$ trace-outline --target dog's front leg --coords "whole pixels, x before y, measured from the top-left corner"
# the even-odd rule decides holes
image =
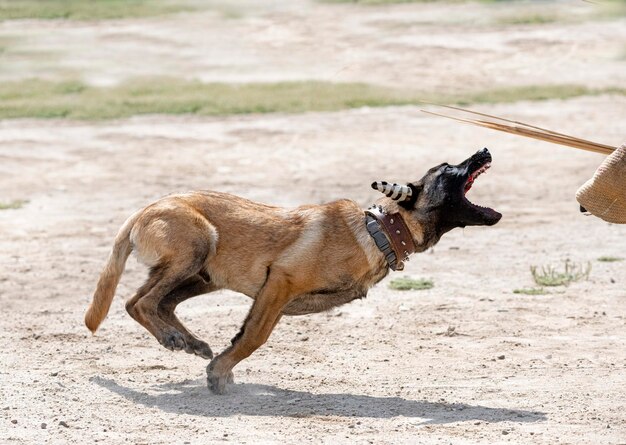
[[[280,274],[273,272],[269,277],[265,285],[256,298],[249,312],[239,333],[233,340],[231,345],[211,361],[207,368],[207,380],[208,386],[215,394],[224,394],[226,383],[232,380],[232,370],[236,364],[249,356],[266,342],[279,319],[283,308],[288,302],[290,293],[287,284]]]

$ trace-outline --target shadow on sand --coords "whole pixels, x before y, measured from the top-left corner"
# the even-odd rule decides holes
[[[225,417],[235,415],[304,417],[317,416],[367,417],[372,418],[412,417],[421,419],[421,424],[441,424],[466,421],[499,422],[509,421],[518,422],[534,422],[546,420],[545,413],[454,403],[444,403],[410,400],[399,397],[380,397],[342,393],[313,393],[280,389],[272,386],[251,384],[239,384],[229,385],[227,396],[215,396],[208,391],[203,380],[185,381],[154,386],[149,393],[141,392],[121,385],[112,380],[95,377],[90,381],[135,403],[172,413],[214,417]]]

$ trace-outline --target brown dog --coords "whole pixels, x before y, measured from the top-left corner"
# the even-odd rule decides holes
[[[107,313],[128,257],[133,249],[140,261],[150,267],[149,279],[126,304],[127,311],[168,349],[181,350],[212,360],[207,368],[209,388],[216,393],[224,393],[226,382],[232,382],[232,368],[251,354],[265,342],[282,315],[298,315],[323,311],[366,296],[368,289],[387,275],[389,268],[399,269],[410,253],[423,251],[436,243],[444,233],[454,228],[469,225],[494,225],[502,217],[498,212],[472,204],[465,197],[475,178],[490,166],[491,157],[487,149],[483,149],[459,165],[442,164],[429,170],[421,180],[403,186],[375,183],[371,186],[387,194],[365,213],[352,201],[342,200],[322,205],[311,205],[289,210],[257,203],[228,194],[204,191],[167,196],[131,216],[120,229],[107,264],[100,277],[94,297],[85,317],[86,326],[94,333]],[[224,288],[240,292],[255,300],[240,330],[227,349],[214,358],[209,345],[189,332],[173,312],[178,304],[192,297]]]

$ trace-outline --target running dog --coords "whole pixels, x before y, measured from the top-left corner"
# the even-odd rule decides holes
[[[491,156],[486,147],[457,166],[444,163],[430,169],[420,180],[403,185],[375,182],[371,186],[384,194],[370,209],[364,211],[353,201],[341,200],[321,205],[309,205],[290,210],[258,203],[226,193],[202,191],[167,196],[133,214],[121,227],[85,317],[85,325],[94,333],[107,314],[129,255],[133,250],[140,261],[150,268],[148,280],[125,305],[128,313],[168,349],[185,351],[210,360],[207,370],[208,387],[215,393],[221,394],[232,380],[232,368],[266,342],[282,315],[300,315],[324,311],[366,296],[368,289],[381,280],[392,270],[400,270],[411,253],[422,252],[436,244],[443,234],[457,227],[497,224],[502,215],[494,210],[472,204],[465,196],[478,176],[490,167]],[[215,357],[209,345],[191,333],[175,315],[176,306],[187,299],[219,289],[229,289],[242,293],[254,300],[243,325],[229,347]]]

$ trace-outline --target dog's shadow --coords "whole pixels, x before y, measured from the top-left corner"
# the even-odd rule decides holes
[[[314,416],[331,416],[376,418],[409,417],[421,419],[421,424],[441,424],[466,421],[499,422],[509,421],[520,422],[534,422],[546,420],[545,413],[515,410],[457,403],[444,403],[404,399],[400,397],[380,397],[342,393],[315,393],[280,389],[272,386],[252,384],[235,384],[228,387],[229,393],[225,396],[215,396],[209,392],[203,380],[187,381],[154,386],[151,393],[145,393],[121,385],[112,380],[95,377],[90,380],[96,384],[135,403],[172,413],[214,417],[226,417],[235,415],[305,417]]]

